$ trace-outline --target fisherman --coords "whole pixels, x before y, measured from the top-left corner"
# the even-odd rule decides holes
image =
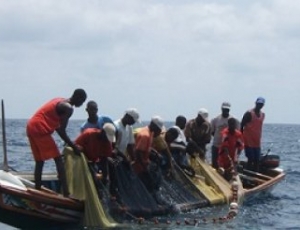
[[[206,154],[206,145],[210,142],[211,138],[211,128],[210,124],[207,119],[208,119],[208,113],[207,109],[203,108],[201,108],[198,112],[197,117],[188,121],[185,128],[184,132],[187,142],[188,142],[187,151],[190,155],[194,156],[195,152],[196,154],[197,152],[200,159],[205,160]]]
[[[159,181],[154,180],[149,169],[151,149],[152,147],[153,138],[158,137],[164,128],[164,124],[162,118],[159,116],[153,116],[148,126],[143,127],[138,129],[137,133],[135,135],[135,150],[134,154],[135,158],[132,166],[134,170],[140,179],[144,184],[150,193],[153,194],[159,189]]]
[[[113,122],[111,118],[107,116],[99,116],[98,113],[98,106],[96,102],[92,100],[91,100],[87,103],[86,108],[86,112],[88,113],[88,117],[86,121],[82,124],[80,128],[81,132],[88,128],[95,128],[102,129],[104,124],[107,123],[112,123],[113,125]]]
[[[110,194],[115,197],[116,193],[116,189],[113,182],[114,180],[114,175],[107,174],[107,170],[103,170],[108,167],[108,158],[113,157],[113,144],[116,140],[116,130],[114,125],[110,123],[105,123],[102,129],[94,128],[90,128],[86,129],[76,138],[75,142],[77,146],[85,155],[88,161],[89,167],[94,175],[93,176],[94,180],[96,178],[99,171],[102,171],[102,181],[103,185],[107,185],[107,179],[109,176],[110,182]]]
[[[187,121],[186,117],[182,115],[178,115],[175,120],[175,126],[177,126],[179,128],[180,132],[178,138],[178,140],[179,138],[181,142],[182,141],[186,143],[186,138],[184,132],[184,131]]]
[[[66,180],[66,175],[65,170],[60,152],[52,136],[55,130],[63,141],[71,147],[76,155],[80,155],[80,151],[74,143],[70,139],[66,132],[66,128],[69,120],[73,113],[73,106],[79,107],[83,104],[87,97],[86,92],[82,89],[76,89],[70,98],[55,98],[51,100],[38,109],[34,115],[29,120],[27,124],[26,130],[35,162],[35,169],[34,173],[35,183],[35,188],[39,190],[41,189],[42,179],[42,172],[45,160],[51,159],[53,158],[55,162],[58,176],[62,184],[63,195],[67,197],[69,193]]]
[[[242,133],[236,128],[237,122],[238,121],[234,118],[232,117],[228,119],[228,127],[223,129],[221,132],[221,137],[222,139],[221,144],[219,148],[219,152],[217,160],[218,160],[218,167],[219,165],[218,171],[221,172],[226,180],[230,181],[233,175],[236,171],[236,168],[239,156],[244,147],[244,143]]]
[[[88,115],[88,117],[86,121],[81,125],[80,130],[82,132],[83,132],[87,129],[91,128],[95,128],[100,130],[104,130],[103,129],[104,124],[109,123],[114,125],[113,121],[110,117],[106,116],[99,116],[98,113],[98,105],[94,100],[90,100],[87,104],[85,109]],[[109,169],[111,169],[107,166],[111,165],[107,162],[108,158],[104,158],[102,161],[98,162],[97,166],[97,170],[100,170],[103,177],[102,182],[105,186],[106,185],[108,181]]]
[[[175,125],[168,129],[169,132],[174,134],[170,135],[170,136],[174,136],[176,131],[177,135],[176,139],[171,140],[171,138],[167,138],[167,134],[165,138],[165,139],[168,144],[168,147],[171,153],[172,157],[179,166],[184,169],[185,168],[190,168],[189,165],[187,156],[186,151],[187,143],[184,131],[186,124],[187,120],[186,117],[182,116],[183,115],[178,115],[175,120]]]
[[[128,108],[125,112],[125,113],[121,119],[115,121],[114,123],[117,129],[117,140],[115,144],[115,148],[114,151],[119,155],[126,161],[135,159],[134,158],[134,149],[135,141],[133,131],[133,125],[138,122],[139,122],[139,114],[136,108]]]
[[[152,153],[151,158],[152,156],[153,160],[156,160],[158,165],[160,165],[160,169],[161,168],[163,173],[166,177],[170,177],[171,176],[173,172],[173,168],[172,155],[169,148],[167,141],[166,143],[165,135],[167,134],[165,130],[163,130],[158,136],[153,138],[152,149]]]
[[[265,99],[262,97],[257,97],[254,108],[246,112],[243,116],[241,124],[241,132],[243,133],[245,144],[245,154],[248,159],[247,164],[247,169],[255,171],[259,171],[259,164],[261,153],[261,144],[262,130],[263,122],[265,118],[265,113],[261,111],[265,104]]]
[[[224,128],[228,127],[228,119],[232,117],[233,117],[230,113],[231,104],[228,102],[223,102],[221,106],[221,114],[211,120],[211,124],[213,140],[212,142],[211,153],[211,161],[212,165],[216,170],[218,167],[217,161],[219,149],[222,141],[221,132]],[[239,129],[239,122],[237,122],[237,127],[235,128]]]
[[[164,136],[165,141],[171,154],[172,158],[175,162],[174,164],[173,162],[173,168],[175,163],[182,169],[190,176],[194,176],[195,175],[195,171],[194,170],[189,164],[186,152],[187,142],[186,144],[185,138],[183,139],[181,135],[182,131],[178,126],[174,125],[167,130]]]

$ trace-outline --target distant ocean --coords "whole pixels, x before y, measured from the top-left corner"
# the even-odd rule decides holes
[[[262,149],[265,153],[269,147],[272,153],[280,155],[281,161],[281,166],[287,174],[286,179],[275,187],[271,193],[257,199],[248,203],[244,203],[239,209],[239,214],[234,220],[224,223],[213,223],[199,224],[197,227],[193,226],[188,226],[183,223],[184,218],[198,219],[219,217],[227,213],[228,206],[221,206],[195,210],[189,213],[185,213],[174,217],[171,225],[147,224],[142,225],[136,224],[129,229],[199,229],[253,229],[257,230],[260,229],[264,230],[271,229],[300,229],[300,194],[299,190],[300,184],[300,125],[280,124],[265,124],[263,131],[263,147]],[[6,126],[7,149],[9,166],[19,171],[33,171],[34,167],[34,163],[28,143],[25,130],[26,120],[10,119],[6,119]],[[84,121],[76,120],[70,120],[67,132],[73,140],[79,133],[80,124]],[[44,171],[54,171],[55,169],[53,161],[46,161]],[[6,230],[16,229],[13,227],[0,223],[0,230]],[[58,136],[54,136],[62,149],[63,143]],[[210,146],[208,146],[207,160],[210,162]],[[167,122],[166,128],[174,124],[171,122]],[[0,150],[0,157],[3,157],[3,150]],[[176,220],[181,221],[180,225],[176,225]],[[2,147],[2,137],[1,139],[1,149]],[[243,154],[241,158],[245,158]]]

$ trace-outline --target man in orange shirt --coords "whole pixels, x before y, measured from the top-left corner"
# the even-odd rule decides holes
[[[65,171],[60,152],[52,136],[55,130],[61,138],[74,150],[75,154],[80,154],[80,152],[73,142],[71,141],[66,132],[66,129],[69,119],[73,113],[73,106],[79,107],[83,104],[87,97],[86,92],[82,89],[76,89],[70,98],[55,98],[43,105],[29,120],[27,124],[26,131],[30,144],[35,162],[35,170],[34,174],[35,180],[35,189],[41,189],[42,172],[45,160],[53,158],[55,162],[59,179],[61,180],[63,193],[64,196],[69,196],[69,192],[67,187]]]
[[[236,128],[237,122],[235,118],[229,118],[228,121],[228,127],[222,130],[221,133],[222,140],[221,145],[219,151],[218,159],[218,163],[219,169],[224,169],[224,175],[223,173],[223,175],[225,179],[230,180],[236,168],[238,157],[243,149],[244,147],[243,137],[241,132],[237,129]],[[219,171],[223,171],[223,170],[219,170]]]
[[[158,116],[154,116],[151,120],[150,125],[146,126],[139,129],[135,136],[135,158],[133,164],[133,168],[150,193],[158,189],[156,185],[156,181],[153,181],[152,177],[150,174],[148,167],[150,163],[150,157],[151,149],[153,138],[159,136],[164,127],[162,118]]]
[[[261,97],[258,97],[255,103],[255,108],[254,108],[250,110],[245,113],[242,119],[241,126],[241,131],[243,134],[244,139],[245,143],[245,154],[248,159],[247,165],[247,169],[255,171],[259,171],[259,163],[261,152],[261,141],[263,122],[265,118],[265,113],[261,111],[265,103],[265,99]]]

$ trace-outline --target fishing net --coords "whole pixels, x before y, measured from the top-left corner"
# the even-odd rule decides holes
[[[164,172],[156,163],[151,162],[148,168],[149,174],[146,182],[151,189],[146,186],[130,167],[121,161],[115,167],[115,172],[117,180],[118,195],[120,195],[119,206],[110,205],[110,208],[114,216],[119,215],[123,212],[123,217],[132,217],[132,215],[140,217],[150,217],[159,215],[174,214],[180,211],[188,210],[201,207],[208,206],[209,204],[208,200],[204,197],[200,190],[190,181],[187,175],[175,164],[174,172],[173,172],[172,177],[168,177],[164,176]]]
[[[119,204],[117,205],[110,205],[110,208],[112,215],[125,218],[136,216],[141,217],[149,217],[159,215],[163,215],[172,212],[172,208],[169,203],[160,204],[156,201],[154,196],[150,193],[146,187],[140,179],[132,169],[122,161],[121,161],[114,165],[114,170],[118,193],[120,199],[118,200]]]
[[[79,200],[84,200],[84,217],[83,221],[85,226],[96,227],[105,227],[103,228],[113,227],[117,226],[116,222],[112,219],[104,209],[99,199],[96,187],[85,158],[83,154],[80,156],[75,156],[71,148],[67,147],[62,151],[65,157],[65,163],[67,179],[69,190],[74,197]]]
[[[170,203],[176,204],[177,208],[182,211],[187,211],[196,208],[204,207],[209,205],[208,201],[199,189],[193,184],[189,178],[178,165],[174,161],[174,169],[172,175],[169,177],[163,176],[160,190],[160,194],[163,199],[164,200]]]

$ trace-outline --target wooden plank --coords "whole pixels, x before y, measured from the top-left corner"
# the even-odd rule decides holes
[[[258,178],[242,174],[239,174],[240,177],[250,181],[254,181],[260,184],[262,184],[266,182],[267,181],[259,178]]]
[[[243,169],[243,173],[244,172],[254,175],[258,176],[264,179],[269,180],[274,179],[272,177],[268,176],[267,175],[252,171],[245,169]]]

